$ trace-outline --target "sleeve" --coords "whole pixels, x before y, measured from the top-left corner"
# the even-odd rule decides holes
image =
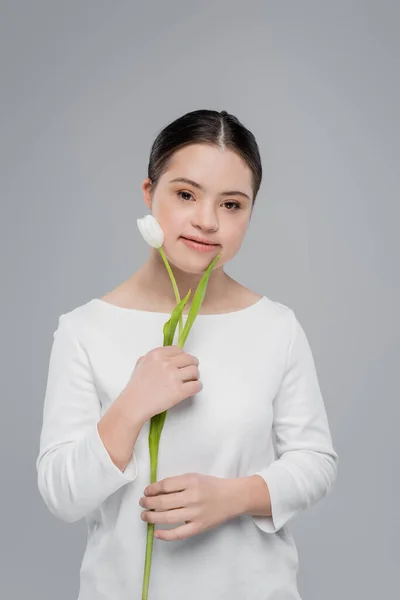
[[[97,428],[97,424],[101,416],[99,399],[92,376],[91,365],[86,351],[74,333],[67,314],[59,317],[57,330],[53,333],[53,343],[50,356],[47,382],[44,401],[43,420],[40,438],[40,449],[36,461],[38,489],[46,505],[53,515],[67,522],[77,521],[99,506],[106,498],[124,485],[135,480],[138,470],[135,453],[133,453],[127,466],[123,472],[115,465],[103,443]]]
[[[293,310],[290,309],[292,323],[290,340],[285,368],[281,384],[273,403],[273,427],[276,439],[276,451],[277,459],[269,465],[254,473],[262,477],[267,484],[270,492],[272,517],[251,515],[254,522],[265,533],[274,533],[300,512],[318,501],[329,492],[337,476],[338,456],[332,445],[331,435],[326,412],[317,376],[313,355],[306,335]]]

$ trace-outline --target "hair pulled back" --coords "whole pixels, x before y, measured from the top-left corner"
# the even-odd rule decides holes
[[[154,188],[160,177],[168,167],[171,158],[174,152],[188,145],[198,143],[213,145],[223,149],[230,149],[235,152],[246,162],[252,173],[253,206],[261,184],[262,176],[262,168],[259,150],[255,137],[236,117],[224,110],[219,112],[214,110],[202,109],[189,112],[178,118],[163,128],[158,134],[152,145],[148,166],[148,175]]]

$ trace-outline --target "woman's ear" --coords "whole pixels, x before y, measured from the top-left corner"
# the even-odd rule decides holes
[[[150,213],[151,211],[152,205],[153,191],[153,187],[152,182],[150,178],[146,178],[143,182],[142,184],[143,198],[146,205],[149,209]]]

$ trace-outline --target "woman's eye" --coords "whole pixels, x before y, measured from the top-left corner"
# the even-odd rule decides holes
[[[235,211],[241,208],[241,205],[238,203],[234,201],[229,201],[225,202],[225,205],[233,205],[234,207],[233,209],[229,209],[227,210],[234,211]],[[192,196],[192,194],[188,192],[184,191],[178,191],[177,193],[179,197],[180,196],[184,194],[187,196],[193,197]],[[182,197],[180,198],[184,200],[188,198],[182,198]]]
[[[178,195],[183,194],[185,194],[189,196],[193,196],[189,193],[184,191],[180,191],[179,193],[178,191]]]
[[[229,201],[224,204],[230,204],[235,206],[236,207],[232,210],[236,210],[240,209],[240,204],[236,202],[232,201]],[[230,208],[229,210],[231,210]]]

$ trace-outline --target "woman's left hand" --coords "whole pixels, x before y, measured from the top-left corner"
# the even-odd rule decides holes
[[[218,525],[240,514],[237,507],[238,497],[237,479],[231,478],[224,478],[197,473],[189,473],[178,476],[169,477],[149,485],[145,492],[145,496],[140,499],[139,505],[147,509],[141,513],[142,519],[149,523],[160,524],[171,524],[184,521],[185,524],[173,529],[159,529],[154,532],[161,539],[167,541],[180,540],[193,536]]]

